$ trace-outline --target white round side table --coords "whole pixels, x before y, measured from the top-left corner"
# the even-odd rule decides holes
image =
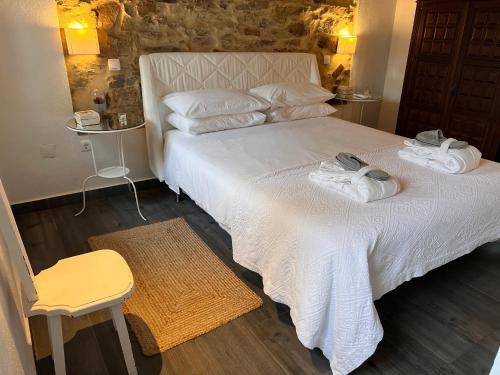
[[[370,103],[375,103],[380,102],[382,101],[382,97],[378,97],[371,96],[367,98],[363,99],[359,98],[343,98],[338,96],[337,95],[335,99],[336,99],[344,104],[353,103],[357,103],[361,104],[360,110],[359,113],[359,124],[363,124],[363,121],[365,104]],[[341,114],[341,118],[344,117],[344,110],[343,108]]]
[[[126,167],[123,143],[123,133],[140,128],[144,126],[144,123],[122,127],[110,127],[107,122],[101,122],[101,124],[82,127],[78,126],[75,120],[72,119],[67,121],[66,128],[77,133],[89,134],[90,146],[94,170],[94,173],[83,180],[82,188],[83,202],[83,208],[74,216],[77,216],[84,212],[86,205],[86,200],[85,196],[86,190],[86,184],[90,179],[98,177],[109,179],[112,178],[122,178],[126,180],[133,190],[135,198],[137,210],[141,218],[146,221],[147,220],[143,215],[140,209],[136,188],[133,180],[128,177],[130,169]],[[98,169],[91,135],[101,135],[103,134],[115,134],[116,136],[118,148],[118,166],[110,166]]]

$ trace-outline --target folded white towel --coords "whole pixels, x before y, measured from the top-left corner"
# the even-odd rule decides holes
[[[464,148],[458,149],[450,149],[448,145],[457,140],[449,138],[442,143],[440,147],[434,146],[424,146],[415,140],[405,140],[404,144],[409,147],[402,148],[398,153],[401,158],[423,166],[432,168],[439,171],[451,174],[458,174],[465,173],[478,167],[482,156],[480,151],[475,147],[470,145]]]
[[[400,189],[400,185],[397,179],[391,177],[387,180],[383,181],[374,180],[366,176],[367,173],[378,168],[371,166],[362,167],[358,172],[346,171],[334,162],[329,160],[322,162],[319,169],[313,171],[309,174],[309,178],[322,186],[343,194],[356,201],[366,203],[372,201],[388,198],[398,193]]]

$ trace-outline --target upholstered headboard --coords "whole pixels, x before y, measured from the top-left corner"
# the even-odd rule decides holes
[[[163,133],[171,127],[164,120],[168,110],[160,101],[163,96],[172,92],[192,90],[206,88],[232,88],[247,89],[266,84],[281,82],[309,82],[317,84],[321,84],[317,63],[315,55],[303,53],[279,53],[233,52],[192,53],[158,53],[140,56],[139,62],[140,70],[149,162],[151,170],[160,181],[164,181],[163,156]]]

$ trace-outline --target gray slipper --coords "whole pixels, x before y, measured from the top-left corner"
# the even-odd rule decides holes
[[[437,129],[439,130],[434,130],[421,132],[417,134],[415,138],[418,142],[424,146],[433,146],[440,147],[443,142],[448,139],[443,135],[442,129]],[[459,149],[467,147],[468,143],[464,141],[455,141],[450,144],[449,149]]]
[[[336,157],[337,162],[347,171],[353,171],[355,172],[368,165],[368,164],[354,155],[350,153],[339,153]],[[382,181],[388,180],[391,176],[386,172],[380,169],[376,169],[371,171],[366,174],[366,176],[375,180]]]

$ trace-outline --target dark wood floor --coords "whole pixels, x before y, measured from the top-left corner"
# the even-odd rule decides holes
[[[386,334],[376,352],[355,374],[488,374],[500,343],[500,244],[489,244],[460,259],[430,273],[403,285],[376,302]],[[175,204],[175,196],[164,187],[144,190],[139,194],[143,211],[150,223],[183,216],[220,257],[265,300],[264,307],[235,320],[209,333],[156,356],[144,357],[132,333],[131,338],[139,374],[330,374],[329,364],[319,350],[308,350],[301,345],[296,336],[287,307],[273,302],[262,293],[260,277],[232,262],[230,237],[206,214],[189,199]],[[89,201],[86,213],[76,218],[72,215],[80,208],[80,204],[67,204],[59,207],[23,213],[16,216],[35,273],[54,264],[59,259],[89,251],[87,237],[144,224],[135,211],[134,200],[126,193],[108,196]],[[120,345],[110,321],[80,331],[65,347],[68,374],[126,374]],[[38,374],[51,374],[53,370],[51,357],[37,361]]]

